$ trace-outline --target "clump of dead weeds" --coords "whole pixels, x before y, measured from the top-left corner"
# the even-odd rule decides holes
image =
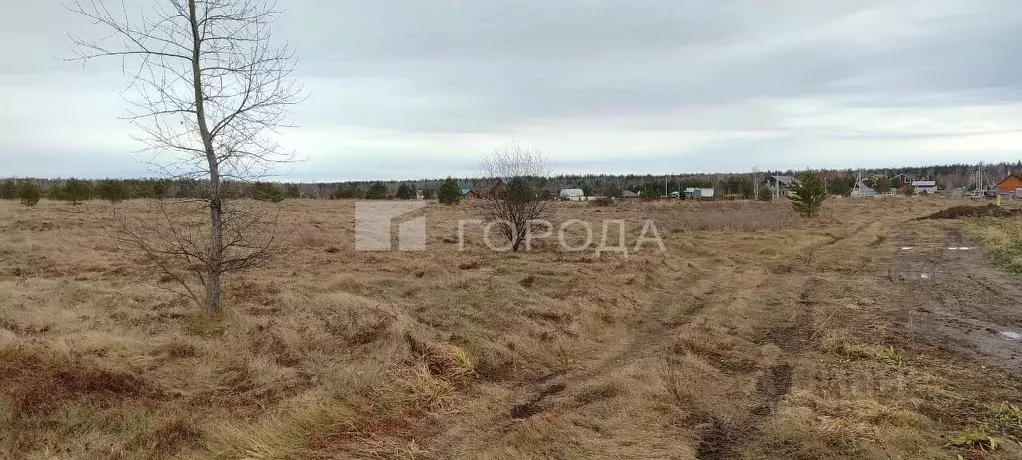
[[[177,451],[183,446],[196,443],[201,437],[201,433],[195,426],[192,420],[176,416],[172,416],[159,421],[153,426],[139,433],[128,442],[127,446],[131,451],[146,452],[172,453]]]
[[[451,382],[461,382],[475,374],[474,364],[466,352],[461,348],[451,344],[424,344],[411,339],[412,352],[418,355],[418,360],[425,365],[430,373]]]
[[[215,338],[222,337],[228,328],[229,323],[225,314],[209,315],[197,310],[192,310],[182,316],[184,323],[184,329],[188,334],[200,337],[209,338]]]
[[[168,341],[160,344],[156,346],[150,351],[150,355],[163,359],[181,359],[197,357],[201,355],[200,349],[190,342],[180,337],[176,337]]]
[[[157,391],[142,378],[130,372],[103,368],[82,356],[72,356],[40,346],[23,344],[0,344],[0,393],[8,399],[13,413],[27,414],[49,410],[66,401],[87,399],[95,401],[132,396],[154,395]]]
[[[340,339],[347,346],[359,346],[371,344],[397,332],[400,328],[398,315],[383,305],[359,303],[353,305],[352,300],[361,300],[356,297],[346,296],[344,300],[333,304],[328,308],[318,309],[316,313],[326,332]]]
[[[580,393],[575,398],[578,403],[585,405],[615,398],[624,393],[625,389],[617,380],[610,380],[589,385],[582,389]]]

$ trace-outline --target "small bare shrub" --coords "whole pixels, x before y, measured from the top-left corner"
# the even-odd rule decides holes
[[[481,209],[485,221],[496,225],[497,231],[509,241],[512,251],[517,252],[525,241],[526,235],[530,232],[533,221],[546,219],[550,214],[548,198],[544,192],[543,181],[551,174],[551,169],[545,156],[538,150],[524,148],[513,142],[504,149],[497,149],[483,161],[482,170],[486,176],[500,179],[503,187],[490,192],[483,202]]]
[[[661,356],[658,361],[657,371],[668,395],[675,404],[682,407],[686,406],[689,401],[688,393],[685,390],[686,382],[680,371],[680,366],[667,356]]]

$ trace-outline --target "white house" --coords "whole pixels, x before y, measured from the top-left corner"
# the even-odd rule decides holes
[[[686,188],[684,192],[687,198],[702,198],[706,199],[713,198],[714,194],[714,188],[694,188],[690,187]]]
[[[911,184],[917,194],[933,194],[936,190],[936,181],[928,180],[913,180]]]
[[[583,189],[562,189],[559,194],[560,198],[571,201],[582,201],[586,198]]]

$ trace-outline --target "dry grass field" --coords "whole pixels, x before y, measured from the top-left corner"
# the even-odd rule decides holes
[[[603,208],[568,202],[555,206],[555,221],[626,219],[631,243],[646,219],[655,220],[668,252],[647,244],[639,253],[564,252],[549,243],[519,254],[490,252],[472,232],[464,251],[457,250],[457,220],[474,217],[472,205],[427,207],[428,251],[419,253],[354,251],[354,202],[290,200],[278,205],[291,232],[288,252],[273,265],[237,276],[226,288],[226,314],[210,319],[167,291],[159,275],[110,237],[117,229],[108,204],[93,201],[79,207],[45,201],[33,209],[0,202],[0,458],[27,459],[650,458],[707,459],[754,458],[1022,458],[1022,386],[1018,356],[1022,345],[1009,334],[1022,331],[1022,286],[1010,271],[1022,250],[1022,225],[1015,219],[912,220],[952,205],[947,199],[829,200],[819,218],[805,222],[781,204],[730,202],[627,203]],[[129,215],[144,204],[129,201],[118,206]]]

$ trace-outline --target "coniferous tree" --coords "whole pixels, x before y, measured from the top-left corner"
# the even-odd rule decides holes
[[[360,199],[365,198],[365,193],[354,184],[351,184],[346,187],[343,186],[336,189],[330,193],[329,198],[332,199]]]
[[[93,190],[91,182],[85,180],[81,180],[70,178],[61,189],[60,198],[71,203],[71,204],[76,205],[88,200],[92,197]]]
[[[804,216],[810,218],[816,216],[821,208],[824,201],[827,197],[827,192],[822,176],[818,173],[807,171],[802,177],[800,182],[793,183],[789,188],[789,198],[795,211]]]
[[[455,179],[448,177],[441,185],[438,191],[438,198],[440,203],[445,204],[455,204],[459,202],[461,198],[460,189]]]
[[[168,195],[168,182],[164,180],[160,180],[153,183],[151,189],[153,198],[160,199],[166,198]]]
[[[40,200],[42,196],[42,191],[40,186],[29,180],[23,180],[18,184],[17,191],[17,196],[23,205],[31,207],[36,205]]]
[[[388,199],[389,192],[385,184],[381,182],[374,182],[370,187],[366,193],[365,198],[368,199],[377,200]]]
[[[251,197],[256,200],[274,203],[280,203],[285,197],[284,192],[273,183],[263,182],[255,182],[250,188],[249,192]]]
[[[17,186],[13,180],[6,180],[0,187],[0,199],[11,200],[18,198],[18,193]]]
[[[411,187],[405,183],[401,183],[398,188],[395,197],[398,199],[414,199],[416,196],[414,188]]]
[[[99,198],[113,203],[117,203],[130,198],[130,192],[124,182],[117,180],[108,180],[110,179],[100,181],[95,188],[95,195]]]

